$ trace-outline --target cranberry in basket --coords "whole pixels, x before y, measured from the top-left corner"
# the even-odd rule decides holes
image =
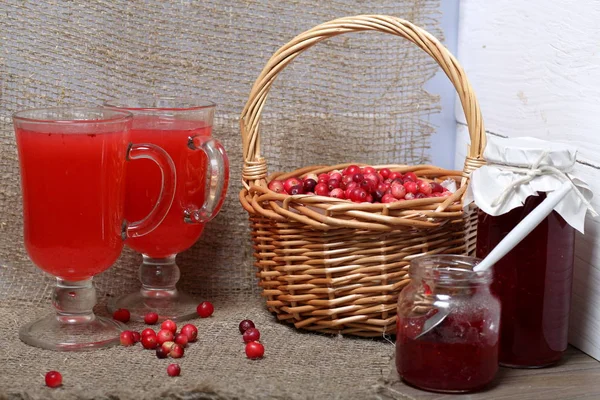
[[[484,387],[492,381],[498,369],[498,354],[500,307],[499,302],[490,292],[492,270],[477,272],[471,270],[480,261],[473,257],[441,255],[437,256],[423,256],[412,261],[410,269],[411,283],[399,294],[396,351],[396,365],[399,374],[405,382],[422,389],[440,392],[464,392],[475,391]],[[431,326],[437,313],[446,315],[437,325]]]

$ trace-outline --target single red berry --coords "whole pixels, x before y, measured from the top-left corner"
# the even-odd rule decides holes
[[[418,179],[415,173],[413,172],[408,172],[404,175],[404,179],[408,179],[414,182],[416,182]]]
[[[314,192],[316,195],[323,196],[327,196],[329,192],[328,185],[325,183],[319,183],[315,186],[314,191]]]
[[[157,358],[162,359],[167,358],[169,355],[169,353],[165,351],[163,347],[160,346],[156,348],[156,354]]]
[[[317,185],[317,181],[313,179],[305,179],[303,183],[303,189],[305,193],[312,192],[314,192],[315,186]]]
[[[169,376],[173,377],[178,376],[180,375],[181,369],[179,365],[177,364],[170,364],[167,368],[167,372]]]
[[[378,190],[376,190],[372,195],[374,203],[375,202],[381,202],[382,198],[385,194],[385,192]]]
[[[175,344],[173,341],[167,341],[169,342],[164,342],[161,346],[166,353],[168,353],[170,352],[172,348]]]
[[[132,335],[133,333],[134,343],[136,343],[140,342],[141,338],[141,336],[139,332],[134,331],[133,330]]]
[[[412,200],[416,197],[415,196],[414,194],[409,192],[405,196],[405,200]]]
[[[291,187],[288,193],[288,194],[293,195],[304,194],[304,191],[303,184],[299,184]]]
[[[365,200],[366,202],[373,203],[374,200],[373,195],[369,194],[367,194],[367,196]]]
[[[158,347],[158,343],[157,336],[148,334],[149,335],[142,336],[141,341],[142,346],[146,349],[154,349]]]
[[[334,171],[329,174],[330,178],[330,180],[333,179],[335,179],[341,182],[343,177],[343,176],[340,172]]]
[[[246,344],[247,343],[260,340],[260,333],[258,329],[254,328],[249,328],[244,332],[243,336],[243,340]]]
[[[126,323],[130,320],[130,312],[126,309],[121,308],[116,310],[113,314],[113,319],[114,319],[121,322]]]
[[[329,174],[326,173],[322,173],[318,175],[317,182],[320,183],[326,183],[328,182],[330,178]]]
[[[185,324],[181,329],[180,333],[186,335],[187,337],[189,342],[193,342],[196,341],[198,334],[198,329],[192,324]]]
[[[403,175],[399,172],[391,172],[388,178],[392,180],[397,179],[402,179],[403,177]]]
[[[174,335],[172,331],[165,329],[161,329],[157,334],[157,343],[161,345],[166,342],[173,341],[174,339]]]
[[[291,194],[291,191],[292,187],[298,186],[302,186],[302,182],[297,178],[293,177],[287,179],[283,182],[283,186],[285,190],[288,194]]]
[[[406,190],[407,193],[416,194],[418,191],[417,185],[416,183],[411,181],[408,181],[403,185]]]
[[[344,189],[346,189],[350,183],[353,183],[353,176],[351,175],[343,175],[341,180],[340,187]]]
[[[432,189],[431,185],[427,182],[421,181],[421,182],[417,184],[419,192],[425,194],[425,195],[429,195],[432,193]]]
[[[135,344],[134,336],[132,331],[127,330],[120,333],[120,344],[123,346],[131,346]]]
[[[147,324],[152,325],[157,323],[159,317],[157,313],[153,312],[148,312],[144,317],[144,322]]]
[[[55,371],[53,370],[46,373],[45,378],[45,382],[48,387],[55,388],[62,385],[62,376],[59,371]]]
[[[177,326],[175,322],[169,319],[167,320],[165,320],[161,325],[161,330],[168,330],[172,332],[174,335],[177,331]]]
[[[442,193],[444,190],[443,186],[436,182],[431,182],[432,193]]]
[[[391,203],[397,201],[397,199],[391,194],[384,194],[386,195],[382,196],[381,203]]]
[[[344,190],[340,188],[335,188],[337,189],[333,189],[329,194],[330,197],[341,199],[346,199]]]
[[[385,179],[389,178],[390,174],[391,174],[391,170],[387,168],[381,168],[383,169],[379,170],[379,173],[382,178]]]
[[[377,185],[376,190],[385,193],[391,186],[391,184],[389,183],[382,182]]]
[[[205,318],[209,317],[213,314],[214,310],[214,308],[213,304],[207,301],[204,301],[197,306],[197,313],[201,318]]]
[[[423,193],[420,192],[415,195],[415,199],[427,198],[427,195]]]
[[[367,174],[363,174],[365,180],[370,180],[374,187],[376,187],[380,182],[380,176],[376,173],[365,173]]]
[[[360,173],[360,167],[359,167],[356,165],[350,165],[344,170],[343,174],[352,176],[356,174]]]
[[[184,356],[184,347],[179,344],[175,343],[171,348],[169,355],[173,358],[180,358]]]
[[[356,202],[365,202],[367,198],[367,192],[361,188],[357,187],[351,190],[350,197],[349,197],[351,201]]]
[[[146,328],[148,329],[144,329],[141,333],[141,336],[142,338],[148,335],[156,336],[156,332],[150,328]]]
[[[391,195],[395,197],[396,199],[400,199],[404,198],[407,192],[406,188],[403,185],[399,184],[392,184],[390,191]]]
[[[336,179],[330,179],[327,183],[329,192],[330,191],[332,191],[332,190],[340,187],[340,181]]]
[[[247,357],[254,360],[255,359],[259,359],[263,357],[264,353],[264,347],[261,343],[255,342],[250,342],[246,344],[245,350]]]
[[[272,180],[270,183],[269,181],[268,188],[271,190],[277,193],[282,193],[285,191],[284,186],[282,181],[278,180]]]
[[[174,342],[180,345],[185,348],[187,345],[189,340],[186,334],[182,333],[179,333],[175,335]]]
[[[353,175],[353,181],[360,184],[364,179],[364,175],[360,173],[358,173]]]
[[[366,166],[362,168],[361,171],[364,174],[372,174],[377,173],[376,169],[370,166]]]
[[[242,334],[247,330],[251,328],[255,328],[255,323],[254,325],[253,321],[249,320],[246,319],[246,320],[241,321],[239,325],[239,330],[241,334]]]

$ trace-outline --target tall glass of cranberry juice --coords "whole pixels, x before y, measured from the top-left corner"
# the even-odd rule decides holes
[[[16,113],[13,117],[19,155],[23,201],[23,218],[25,247],[32,261],[42,270],[57,277],[53,298],[56,313],[27,325],[20,330],[20,338],[27,344],[53,350],[84,350],[117,344],[122,325],[110,319],[95,316],[92,309],[97,300],[91,278],[110,267],[119,256],[123,247],[123,240],[147,234],[161,222],[169,208],[174,194],[174,168],[168,155],[157,146],[130,144],[130,132],[132,117],[131,113],[100,108],[78,108],[73,107],[27,110]],[[125,197],[125,174],[127,159],[152,159],[164,173],[164,184],[158,179],[159,191],[154,209],[141,222],[127,223],[124,213]]]
[[[212,135],[212,130],[215,104],[200,99],[155,97],[136,99],[119,99],[105,103],[105,107],[130,111],[134,116],[132,134],[132,140],[157,145],[165,149],[174,161],[177,173],[177,185],[175,198],[171,208],[161,225],[149,235],[128,241],[127,245],[144,256],[139,275],[142,285],[140,291],[117,298],[109,303],[110,312],[120,308],[128,308],[133,320],[143,320],[145,314],[151,311],[158,313],[160,319],[185,320],[195,316],[198,301],[175,287],[181,274],[175,260],[177,254],[190,248],[200,237],[205,224],[219,212],[225,196],[229,177],[229,164],[224,148]],[[128,164],[126,175],[127,189],[125,204],[125,214],[128,219],[140,218],[152,208],[159,190],[160,171],[148,163]]]

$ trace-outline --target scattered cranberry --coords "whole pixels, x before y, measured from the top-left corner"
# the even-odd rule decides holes
[[[198,329],[192,324],[185,324],[181,329],[180,333],[186,335],[187,337],[189,342],[193,342],[196,341],[198,334]]]
[[[159,317],[157,313],[153,312],[148,312],[144,317],[144,322],[149,325],[152,325],[157,323]]]
[[[164,329],[161,329],[157,334],[157,343],[161,345],[166,342],[173,341],[174,339],[174,335],[172,331]]]
[[[243,340],[246,344],[247,343],[260,340],[260,333],[258,329],[254,328],[249,328],[244,332],[243,336]]]
[[[246,330],[247,330],[251,328],[255,328],[255,324],[250,320],[246,320],[248,319],[241,321],[239,325],[239,330],[242,335]]]
[[[247,357],[254,360],[255,359],[259,359],[263,357],[264,353],[264,347],[261,343],[255,342],[250,342],[246,344],[245,350]]]
[[[135,344],[134,336],[132,331],[127,330],[120,333],[120,344],[123,346],[131,346]]]
[[[185,348],[188,344],[188,342],[189,340],[187,335],[183,333],[179,333],[175,335],[174,342],[180,345]]]
[[[62,376],[59,371],[55,371],[54,370],[46,373],[45,378],[45,382],[47,386],[51,388],[55,388],[62,385]]]
[[[180,345],[175,343],[171,348],[169,355],[173,358],[180,358],[184,356],[184,350],[183,346]]]
[[[123,309],[121,308],[116,310],[113,314],[113,319],[114,319],[121,322],[126,323],[130,320],[130,313],[127,309]]]
[[[172,332],[174,335],[177,331],[177,326],[175,322],[171,320],[167,319],[169,320],[165,320],[161,325],[161,330],[168,330]]]
[[[169,342],[164,342],[161,346],[166,353],[169,353],[174,345],[175,343],[172,341],[167,341]]]
[[[146,328],[148,329],[144,329],[141,333],[141,336],[142,338],[148,335],[156,336],[156,332],[150,328]]]
[[[141,336],[139,332],[133,331],[132,334],[134,339],[134,343],[136,343],[140,342],[141,338]]]
[[[165,352],[164,348],[159,346],[156,350],[156,354],[157,358],[162,359],[167,358],[169,354],[168,352]]]
[[[180,365],[172,363],[174,364],[170,364],[167,368],[167,374],[172,377],[179,376],[181,371]]]
[[[397,185],[393,183],[391,187],[391,191],[390,193],[394,198],[399,199],[403,199],[405,196],[407,192],[406,188],[402,185],[398,183]]]
[[[214,310],[214,307],[211,302],[205,301],[201,303],[200,303],[197,308],[197,313],[201,318],[205,318],[209,317],[213,314]]]
[[[156,349],[158,346],[158,342],[157,337],[156,335],[152,335],[148,335],[142,336],[141,341],[142,346],[146,349]]]
[[[268,184],[268,188],[273,191],[277,193],[284,193],[285,191],[284,186],[282,181],[278,180],[273,180]]]

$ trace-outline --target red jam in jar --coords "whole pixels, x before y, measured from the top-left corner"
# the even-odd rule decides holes
[[[554,210],[548,217],[544,220],[520,243],[494,266],[494,279],[492,285],[492,291],[500,300],[502,306],[499,358],[500,365],[515,367],[543,367],[559,361],[568,344],[568,327],[573,273],[574,251],[574,229]],[[477,256],[483,258],[526,216],[546,198],[545,194],[541,193],[537,196],[529,196],[523,206],[499,216],[490,216],[479,210],[477,242]]]
[[[470,271],[480,260],[471,257],[442,255],[420,257],[412,262],[410,269],[411,283],[399,294],[396,351],[396,366],[399,374],[406,383],[425,390],[450,393],[475,391],[483,388],[492,381],[498,369],[498,334],[500,314],[499,302],[490,292],[492,270],[477,272]],[[424,322],[439,312],[448,314],[440,324],[422,335]]]

